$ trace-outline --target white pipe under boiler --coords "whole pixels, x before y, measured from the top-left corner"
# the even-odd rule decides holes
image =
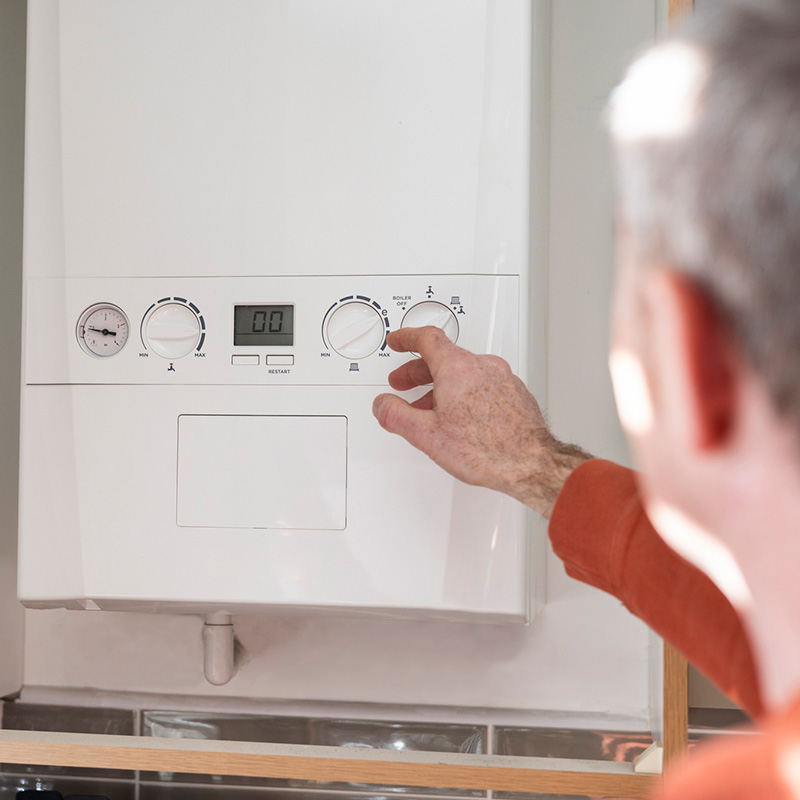
[[[206,615],[203,628],[204,674],[209,683],[220,686],[229,682],[236,673],[234,639],[234,629],[232,615],[222,612],[217,612]]]

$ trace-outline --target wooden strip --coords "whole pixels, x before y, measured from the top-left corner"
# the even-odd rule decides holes
[[[635,775],[630,764],[602,762],[578,762],[582,765],[595,766],[598,771],[578,771],[568,759],[533,759],[502,756],[397,752],[308,746],[170,739],[13,731],[1,731],[0,736],[0,763],[176,772],[292,779],[326,782],[337,781],[387,785],[614,796],[630,798],[648,798],[656,784],[652,777]],[[553,764],[553,769],[529,768],[530,764]]]
[[[669,0],[669,17],[670,23],[673,23],[682,15],[691,11],[694,6],[694,0]]]
[[[663,701],[664,735],[664,767],[685,753],[688,747],[688,663],[681,653],[665,641],[664,648],[664,697]]]
[[[663,703],[664,747],[664,767],[668,766],[673,760],[683,755],[688,747],[688,662],[675,648],[665,642],[664,647]],[[675,24],[683,14],[691,13],[694,7],[694,0],[669,0],[669,24]]]

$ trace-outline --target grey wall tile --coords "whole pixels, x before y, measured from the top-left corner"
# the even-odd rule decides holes
[[[535,757],[541,757],[631,762],[653,743],[649,734],[535,727],[498,726],[494,732],[494,750],[495,754]],[[563,795],[504,792],[494,792],[495,800],[595,800],[592,798],[579,798]]]
[[[652,739],[649,734],[630,732],[615,732],[572,729],[561,729],[538,727],[509,727],[496,727],[494,734],[494,750],[495,754],[534,757],[566,758],[631,762],[652,744]]]
[[[345,793],[321,791],[311,791],[307,792],[253,787],[204,787],[193,785],[170,784],[163,783],[159,784],[141,784],[139,800],[391,800],[387,795],[378,793]],[[415,800],[413,796],[409,796],[404,800]]]
[[[121,735],[133,735],[135,731],[136,712],[128,710],[104,708],[40,705],[16,702],[5,702],[3,706],[2,727],[7,730],[44,731]],[[117,770],[93,770],[60,767],[0,764],[0,771],[35,776],[66,775],[114,779],[133,779],[133,771]]]
[[[479,753],[486,752],[486,729],[482,726],[407,723],[280,717],[143,711],[142,728],[145,735],[175,738],[190,738],[336,746],[395,750]],[[144,780],[302,788],[307,787],[349,790],[354,789],[393,793],[439,794],[479,797],[485,793],[442,789],[422,789],[415,787],[396,787],[349,783],[269,779],[192,775],[173,773],[145,773]]]
[[[133,735],[135,731],[135,722],[136,712],[128,710],[104,708],[42,705],[16,702],[8,702],[3,704],[2,728],[10,730],[56,731],[80,733],[91,733],[115,735]]]
[[[39,780],[32,777],[9,775],[0,775],[0,800],[13,800],[16,796],[16,792],[21,789],[36,790],[55,790],[66,796],[72,794],[98,795],[107,797],[111,800],[135,800],[136,791],[134,781],[113,781],[101,779],[97,780],[76,777],[48,776]]]

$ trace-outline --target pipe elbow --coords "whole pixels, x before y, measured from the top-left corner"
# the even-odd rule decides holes
[[[232,679],[236,672],[234,637],[234,628],[232,618],[229,614],[215,613],[206,616],[203,629],[204,674],[207,681],[212,684],[218,686],[225,685]]]

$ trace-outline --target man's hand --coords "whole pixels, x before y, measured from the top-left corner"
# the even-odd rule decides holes
[[[439,328],[403,328],[389,335],[388,343],[395,352],[418,352],[422,358],[407,362],[389,375],[389,383],[394,390],[401,391],[433,383],[431,391],[412,404],[395,395],[382,394],[375,399],[372,410],[382,427],[405,438],[453,476],[469,484],[479,485],[505,492],[547,517],[567,477],[577,465],[591,456],[574,446],[562,443],[551,434],[535,399],[502,358],[489,355],[475,355],[451,343]]]

